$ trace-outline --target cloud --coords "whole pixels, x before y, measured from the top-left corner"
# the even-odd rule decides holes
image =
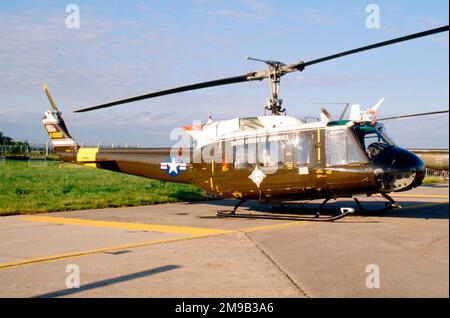
[[[199,15],[219,18],[223,18],[236,21],[237,22],[244,22],[249,23],[257,21],[263,21],[267,19],[271,16],[272,9],[270,5],[264,1],[258,0],[245,0],[226,2],[209,1],[201,0],[193,1],[197,6],[193,11]]]
[[[339,25],[340,23],[339,18],[338,20],[335,16],[327,15],[321,12],[321,13],[311,10],[309,10],[305,15],[304,20],[308,23],[313,25],[317,25],[329,27],[334,27]]]
[[[421,19],[421,24],[425,25],[424,26],[424,28],[434,28],[442,26],[449,23],[446,23],[441,20],[441,19],[432,17],[425,17]]]
[[[329,76],[331,75],[324,76],[320,76],[306,75],[301,74],[294,77],[289,78],[285,83],[287,88],[303,87],[307,86],[311,87],[312,86],[320,87],[325,86],[338,86],[342,85],[359,83],[363,82],[382,81],[386,80],[386,78],[382,76],[378,75],[351,75],[353,74]]]

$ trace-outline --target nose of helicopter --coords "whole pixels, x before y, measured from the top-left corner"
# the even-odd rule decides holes
[[[378,171],[382,170],[383,177],[381,187],[383,191],[407,191],[420,185],[425,176],[425,163],[415,154],[405,149],[397,147],[392,147],[379,155],[374,161],[374,165],[379,168]]]

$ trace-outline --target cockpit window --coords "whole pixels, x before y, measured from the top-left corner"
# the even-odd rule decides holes
[[[360,143],[365,150],[369,158],[372,158],[376,156],[384,150],[394,145],[394,144],[389,138],[382,130],[378,129],[374,126],[370,125],[359,125],[354,128],[356,134],[358,138]]]

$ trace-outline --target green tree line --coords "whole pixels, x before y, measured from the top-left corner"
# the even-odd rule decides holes
[[[6,135],[1,131],[0,132],[0,156],[1,154],[6,155],[4,154],[11,155],[23,155],[29,151],[29,143],[27,142],[16,141],[12,138]]]
[[[4,133],[0,131],[0,145],[12,145],[14,144],[14,140],[10,137],[5,135]]]

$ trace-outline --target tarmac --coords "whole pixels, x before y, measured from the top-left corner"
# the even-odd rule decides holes
[[[25,216],[0,217],[0,297],[437,297],[449,297],[449,225],[448,184],[421,187],[408,192],[395,194],[394,198],[401,203],[402,208],[386,212],[351,215],[333,222],[316,222],[238,218],[220,218],[215,215],[218,210],[230,209],[237,201],[228,200],[65,212]],[[267,211],[267,207],[251,202],[240,207],[239,212],[256,214]],[[384,206],[384,199],[380,197],[360,198],[368,210]],[[339,200],[337,206],[356,207],[351,200]],[[78,276],[80,288],[75,288]]]

